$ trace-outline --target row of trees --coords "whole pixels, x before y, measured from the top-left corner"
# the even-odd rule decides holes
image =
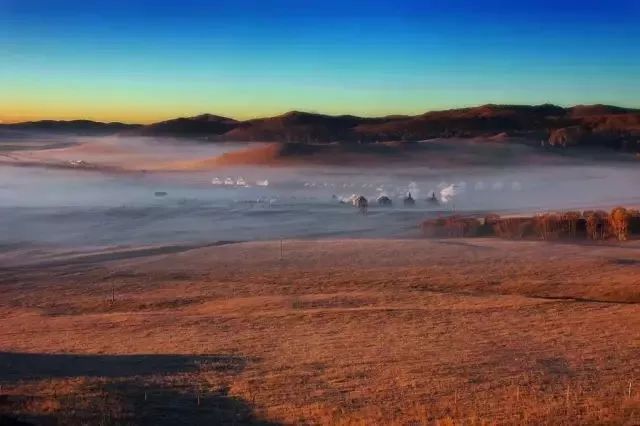
[[[611,212],[601,211],[573,211],[561,213],[550,213],[542,214],[531,217],[510,217],[502,218],[497,215],[488,215],[482,219],[457,216],[452,216],[426,220],[421,226],[424,235],[430,237],[460,237],[493,236],[510,239],[532,238],[545,240],[568,239],[577,239],[604,240],[614,238],[621,241],[628,240],[632,234],[640,234],[640,211],[617,206]]]

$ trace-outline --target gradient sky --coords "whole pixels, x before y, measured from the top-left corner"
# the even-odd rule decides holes
[[[211,0],[150,1],[88,0],[0,0],[0,120],[7,122],[41,118],[64,119],[77,118],[145,122],[207,112],[241,118],[279,114],[291,110],[372,115],[395,113],[419,113],[429,110],[492,103],[554,103],[562,105],[604,103],[640,107],[640,0],[423,0],[419,1]]]

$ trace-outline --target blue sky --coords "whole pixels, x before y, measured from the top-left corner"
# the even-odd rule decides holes
[[[312,1],[269,0],[255,1],[140,1],[0,0],[0,120],[7,121],[47,118],[83,118],[145,122],[207,112],[242,118],[278,114],[294,109],[319,112],[370,115],[397,113],[419,113],[429,110],[492,103],[605,103],[640,107],[640,1],[532,1],[444,1]]]

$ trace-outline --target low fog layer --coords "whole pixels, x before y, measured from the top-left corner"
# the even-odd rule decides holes
[[[635,184],[640,176],[640,171],[633,162],[604,163],[575,159],[506,167],[457,165],[450,160],[447,167],[432,167],[381,161],[377,164],[338,166],[297,164],[282,167],[254,166],[213,167],[205,171],[163,171],[162,165],[214,157],[230,151],[247,148],[246,144],[206,144],[195,142],[147,139],[104,139],[62,140],[42,139],[2,144],[4,164],[0,164],[0,212],[5,243],[50,243],[68,245],[87,245],[138,244],[291,238],[341,237],[400,237],[417,235],[417,225],[423,218],[453,212],[525,212],[640,204],[640,192]],[[370,202],[369,214],[362,216],[348,201],[353,195],[364,195]],[[392,207],[379,207],[375,200],[384,194],[393,200]],[[402,200],[409,192],[416,201],[415,207],[405,207]],[[434,195],[439,200],[438,204],[426,200]],[[455,150],[441,155],[455,157]],[[470,153],[460,152],[461,159]]]

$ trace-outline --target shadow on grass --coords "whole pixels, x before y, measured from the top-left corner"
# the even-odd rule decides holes
[[[69,377],[123,377],[144,376],[160,374],[171,374],[197,371],[201,369],[225,370],[231,372],[239,372],[246,366],[247,358],[225,355],[196,356],[151,354],[147,355],[85,355],[0,352],[0,381],[32,380]]]
[[[640,260],[636,259],[622,258],[611,259],[610,263],[617,265],[625,266],[636,265],[640,265]]]
[[[70,424],[193,425],[272,425],[276,424],[261,420],[249,403],[230,394],[226,380],[216,381],[214,386],[203,376],[228,378],[242,371],[249,360],[244,357],[228,355],[192,356],[172,355],[85,355],[0,352],[0,384],[7,387],[0,388],[0,425],[49,425]],[[65,389],[64,384],[67,379],[74,380],[80,378],[85,380],[80,388]],[[28,385],[33,383],[49,385],[47,392]]]

